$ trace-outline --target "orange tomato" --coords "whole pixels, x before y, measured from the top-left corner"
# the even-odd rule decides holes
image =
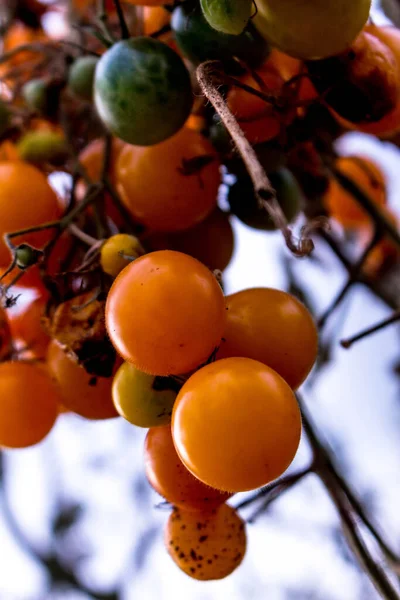
[[[172,512],[166,525],[164,539],[166,549],[177,566],[184,572],[191,577],[198,580],[216,580],[224,578],[233,572],[242,562],[246,549],[246,537],[245,524],[234,509],[227,505],[223,505],[212,513],[196,514],[177,509]]]
[[[97,377],[87,373],[85,369],[73,361],[63,350],[55,339],[49,345],[47,357],[47,365],[50,373],[59,386],[62,399],[61,401],[65,408],[88,419],[106,419],[118,416],[117,412],[112,401],[111,391],[113,378],[109,378]]]
[[[232,257],[234,249],[234,233],[229,219],[229,215],[221,210],[217,207],[203,222],[185,231],[168,234],[154,234],[144,239],[144,243],[153,250],[161,250],[168,249],[182,252],[190,255],[205,264],[209,269],[213,270],[217,269],[223,271],[228,265]]]
[[[4,140],[0,145],[0,162],[18,160],[19,157],[16,145],[12,142],[8,140]]]
[[[6,359],[10,356],[12,349],[12,337],[7,314],[4,309],[0,307],[0,362]]]
[[[7,266],[11,259],[11,254],[6,244],[3,240],[3,235],[22,229],[40,225],[58,219],[61,213],[61,209],[56,195],[50,186],[44,174],[34,166],[20,161],[0,162],[0,266]],[[14,245],[24,242],[40,248],[54,235],[54,230],[45,230],[13,238]]]
[[[6,33],[3,39],[3,49],[4,53],[14,50],[20,46],[33,43],[46,41],[48,39],[45,33],[42,29],[35,29],[31,28],[19,21],[14,21],[12,25]],[[43,55],[39,53],[30,51],[21,51],[11,58],[4,64],[0,66],[0,75],[3,76],[13,67],[22,66],[26,63],[33,62],[38,62],[42,59]],[[31,73],[27,68],[26,73],[18,78],[18,81],[21,81],[21,77],[25,81],[30,77]]]
[[[377,278],[389,268],[399,261],[400,257],[400,248],[388,235],[381,239],[369,253],[363,267],[363,272],[367,275],[373,278]],[[365,248],[369,245],[373,234],[370,227],[360,231],[360,236],[359,240],[362,247]],[[389,209],[385,209],[387,219],[400,230],[400,223],[398,217]]]
[[[119,156],[116,167],[117,188],[124,203],[135,219],[151,230],[155,231],[170,232],[186,229],[197,224],[207,217],[216,206],[218,189],[221,182],[220,165],[215,151],[208,140],[196,131],[183,127],[176,135],[161,143],[152,146],[144,147],[125,145]]]
[[[10,310],[10,326],[13,337],[23,341],[24,346],[26,346],[35,358],[45,358],[48,346],[50,342],[50,338],[42,326],[42,318],[45,314],[46,305],[48,298],[46,294],[28,303],[22,311],[14,312]]]
[[[0,445],[9,448],[21,448],[30,446],[39,442],[50,432],[57,418],[60,399],[58,388],[42,368],[36,365],[20,362],[5,362],[0,364],[0,394],[1,398],[0,411]]]
[[[219,345],[225,321],[225,306],[222,292],[212,273],[198,261],[182,253],[167,250],[149,253],[137,259],[129,265],[118,275],[108,295],[106,309],[106,324],[110,338],[115,348],[124,359],[132,363],[140,370],[150,374],[159,375],[181,374],[189,371],[208,359],[215,347]]]
[[[275,370],[294,390],[304,381],[312,367],[317,356],[318,336],[314,321],[305,306],[293,296],[283,291],[270,288],[251,288],[226,297],[227,319],[222,342],[216,359],[238,356],[250,358],[260,361]]]
[[[384,176],[377,164],[369,158],[361,156],[338,157],[335,165],[339,170],[353,181],[379,206],[384,206],[386,202],[386,184]],[[328,188],[324,197],[324,202],[329,214],[345,227],[357,227],[365,225],[370,222],[370,217],[363,209],[352,195],[343,188],[335,179],[331,179]]]
[[[144,34],[149,36],[155,33],[160,30],[164,27],[170,23],[171,13],[164,9],[163,6],[156,6],[145,6],[143,10],[143,20]],[[158,39],[163,39],[163,37]]]
[[[172,504],[185,510],[204,511],[211,510],[223,503],[230,497],[230,493],[224,493],[205,485],[191,474],[182,463],[175,449],[171,432],[171,427],[168,425],[149,429],[145,442],[144,455],[146,475],[154,490]]]
[[[293,391],[278,373],[260,362],[247,358],[229,358],[211,363],[194,373],[183,386],[177,397],[172,413],[172,434],[176,450],[183,463],[200,481],[217,489],[234,492],[248,491],[267,484],[281,475],[288,467],[294,458],[300,441],[301,427],[300,411]]]

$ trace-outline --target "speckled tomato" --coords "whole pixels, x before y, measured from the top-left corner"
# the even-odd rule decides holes
[[[114,44],[100,59],[96,68],[94,90],[95,102],[100,118],[111,132],[128,143],[146,146],[158,143],[170,137],[180,129],[190,114],[193,98],[189,74],[181,58],[167,45],[157,40],[147,37],[137,37]]]
[[[233,508],[225,504],[211,513],[197,514],[176,509],[172,512],[166,525],[164,539],[167,551],[178,567],[192,578],[199,580],[215,580],[224,578],[233,572],[240,564],[243,559],[246,549],[246,537],[245,524]]]

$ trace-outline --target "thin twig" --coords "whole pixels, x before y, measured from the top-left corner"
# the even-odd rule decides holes
[[[395,323],[400,321],[400,309],[393,314],[389,317],[374,325],[365,329],[357,334],[351,337],[341,340],[340,344],[343,348],[348,349],[355,343],[370,336],[375,333],[381,331],[387,327]]]

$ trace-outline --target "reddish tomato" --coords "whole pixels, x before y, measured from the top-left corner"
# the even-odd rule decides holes
[[[340,157],[336,162],[336,167],[345,175],[353,181],[379,206],[385,205],[386,201],[386,185],[383,173],[373,160],[362,156],[350,156],[348,157]],[[354,197],[341,186],[335,179],[331,179],[328,189],[324,197],[324,202],[329,214],[345,227],[357,227],[367,225],[370,221],[370,217],[363,209]]]
[[[181,374],[189,371],[206,361],[220,341],[225,321],[225,306],[222,292],[212,273],[198,261],[187,255],[172,251],[158,251],[140,257],[125,268],[116,279],[109,293],[106,308],[106,324],[112,343],[123,358],[132,363],[140,370],[150,374],[160,375]]]
[[[34,300],[25,306],[23,310],[14,313],[10,311],[10,324],[13,337],[21,340],[24,346],[31,351],[32,355],[36,358],[45,358],[50,341],[50,338],[42,326],[42,317],[44,316],[48,297],[45,295]]]
[[[47,365],[50,373],[59,385],[62,398],[61,401],[65,408],[82,416],[88,419],[103,419],[112,418],[118,416],[112,400],[111,391],[113,377],[108,378],[98,377],[88,374],[85,369],[77,364],[65,353],[60,345],[54,339],[49,346],[47,357]]]
[[[40,366],[21,362],[5,362],[0,365],[0,395],[2,399],[0,406],[0,445],[9,448],[21,448],[33,445],[41,441],[51,430],[55,422],[58,412],[58,405],[61,401],[57,386]]]
[[[164,538],[166,549],[177,566],[189,576],[198,580],[215,580],[224,578],[233,572],[242,562],[246,549],[246,537],[245,524],[234,509],[227,505],[223,505],[212,513],[196,514],[177,509],[172,512],[166,525]]]
[[[151,428],[146,436],[144,454],[145,452],[145,466],[147,478],[154,489],[170,503],[185,510],[203,511],[212,510],[227,500],[232,495],[212,488],[204,484],[192,475],[185,467],[177,454],[173,442],[171,431],[171,426],[167,426]]]
[[[280,375],[262,363],[248,358],[230,358],[211,363],[193,374],[183,386],[175,402],[172,418],[172,435],[177,452],[185,466],[202,482],[218,489],[234,492],[245,491],[263,486],[280,476],[288,467],[294,458],[300,441],[301,427],[300,411],[294,393]]]
[[[218,189],[221,182],[220,165],[215,151],[207,139],[194,130],[183,127],[177,134],[161,143],[147,147],[126,145],[120,154],[116,167],[116,178],[118,190],[124,203],[135,219],[151,230],[168,232],[186,229],[202,221],[216,206]]]
[[[8,162],[0,162],[0,233],[1,239],[5,233],[9,233],[33,226],[37,226],[58,219],[62,213],[56,195],[48,183],[44,174],[35,167],[26,163],[18,161],[10,161]],[[25,242],[40,248],[54,235],[54,230],[45,230],[13,239],[14,245]],[[7,266],[11,259],[11,253],[2,238],[0,244],[0,266]]]
[[[254,288],[241,291],[226,298],[227,308],[227,319],[222,342],[216,358],[240,356],[254,359],[264,363],[281,375],[292,388],[296,389],[306,378],[316,359],[318,346],[318,336],[315,324],[310,314],[303,304],[290,294],[279,290],[268,288]]]

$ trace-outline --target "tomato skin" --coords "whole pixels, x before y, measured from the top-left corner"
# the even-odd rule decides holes
[[[149,430],[145,441],[144,456],[146,476],[154,490],[172,504],[186,511],[211,511],[228,499],[232,494],[222,492],[205,485],[188,471],[180,459],[175,449],[171,432],[171,427],[167,425],[162,427],[154,427]]]
[[[48,346],[50,342],[50,338],[42,326],[41,318],[45,315],[46,304],[49,297],[45,294],[30,302],[22,311],[15,314],[11,311],[10,316],[10,326],[13,337],[22,340],[24,344],[32,353],[36,358],[43,359],[46,355]]]
[[[115,43],[100,59],[96,68],[94,88],[94,99],[99,116],[107,128],[116,136],[128,143],[145,146],[156,144],[172,136],[183,126],[191,111],[193,100],[190,77],[185,65],[179,55],[164,43],[149,37],[137,37]]]
[[[210,271],[198,261],[187,255],[177,252],[165,250],[151,253],[138,258],[124,269],[116,279],[108,295],[106,307],[106,324],[109,336],[115,348],[124,359],[146,373],[157,375],[181,374],[188,372],[207,360],[215,348],[219,345],[225,321],[225,306],[222,292],[216,280]]]
[[[47,356],[47,365],[49,372],[59,386],[61,397],[60,401],[66,409],[88,419],[98,420],[117,417],[118,414],[113,404],[111,392],[112,384],[112,377],[107,378],[103,377],[95,377],[87,373],[84,368],[73,361],[64,351],[57,341],[53,340],[49,346]]]
[[[245,524],[233,508],[225,504],[211,513],[198,514],[176,509],[171,514],[166,525],[164,537],[165,547],[173,560],[179,568],[192,578],[205,581],[222,579],[232,573],[241,563],[246,551],[246,537]]]
[[[116,166],[116,184],[122,200],[134,218],[151,231],[172,232],[186,229],[199,223],[207,217],[216,206],[218,189],[221,182],[220,163],[213,147],[201,134],[184,126],[179,133],[164,142],[147,148],[126,145],[120,154]],[[190,165],[205,159],[207,164],[191,170]],[[155,176],[155,165],[157,165],[157,176]]]
[[[234,492],[247,491],[265,485],[280,476],[288,467],[296,454],[301,434],[301,418],[296,399],[290,387],[275,371],[260,362],[247,358],[230,358],[211,363],[194,373],[183,386],[175,402],[172,418],[172,434],[176,450],[183,463],[200,481],[218,489]]]
[[[0,364],[0,394],[1,398],[0,419],[0,446],[8,448],[22,448],[34,445],[42,440],[51,430],[56,420],[58,413],[58,405],[61,401],[58,389],[52,380],[40,366],[21,362],[5,362]]]
[[[11,259],[11,254],[3,239],[4,233],[11,233],[18,230],[42,224],[59,218],[61,211],[56,195],[48,183],[44,174],[35,167],[21,161],[0,162],[0,266],[7,266]],[[13,239],[13,243],[17,245],[24,242],[40,248],[55,234],[53,230],[46,230],[22,236]]]
[[[386,184],[384,176],[377,164],[372,160],[366,157],[360,156],[350,156],[348,157],[341,157],[336,160],[335,166],[345,175],[357,184],[377,205],[383,207],[386,203]],[[351,194],[344,189],[335,179],[331,179],[328,188],[324,197],[324,202],[329,214],[345,227],[352,228],[368,225],[371,221],[370,216],[354,198]]]
[[[154,376],[143,373],[137,369],[132,364],[125,362],[118,370],[114,378],[112,388],[112,395],[114,404],[117,411],[121,416],[134,425],[145,428],[161,426],[171,422],[172,408],[176,398],[177,393],[167,387],[158,386]]]
[[[301,302],[286,292],[270,288],[251,288],[226,297],[227,319],[222,342],[216,359],[241,356],[260,361],[273,369],[294,389],[298,388],[307,376],[315,361],[318,349],[318,336],[315,324],[309,312]]]

